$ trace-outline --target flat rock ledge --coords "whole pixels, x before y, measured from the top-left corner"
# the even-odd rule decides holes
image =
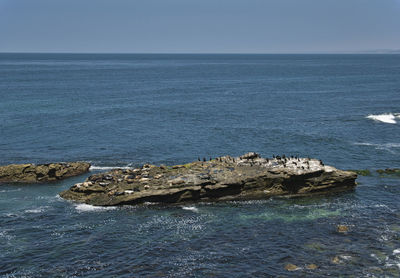
[[[262,199],[280,195],[299,196],[322,193],[348,190],[356,187],[357,173],[339,170],[330,166],[326,166],[319,160],[307,158],[288,157],[264,158],[255,153],[249,153],[239,157],[224,156],[204,162],[198,161],[183,165],[167,166],[157,166],[146,164],[137,169],[116,169],[105,173],[93,174],[82,183],[75,184],[68,190],[61,192],[60,196],[66,199],[98,206],[133,205],[147,202],[166,203],[183,203],[197,201],[216,201]]]
[[[59,163],[41,164],[37,165],[33,164],[13,164],[4,166],[0,166],[0,182],[10,182],[33,183],[48,182],[60,180],[70,177],[79,175],[89,171],[90,163],[84,162],[72,162],[68,163]]]

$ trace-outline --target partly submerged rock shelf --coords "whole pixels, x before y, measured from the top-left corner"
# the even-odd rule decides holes
[[[64,179],[70,177],[79,175],[89,171],[90,163],[84,162],[72,162],[68,163],[59,163],[41,164],[37,165],[33,164],[13,164],[4,166],[0,166],[0,182],[14,182],[33,183],[55,181]]]
[[[377,172],[379,174],[382,176],[400,176],[400,168],[387,168],[385,169],[378,169]]]
[[[59,195],[63,198],[98,206],[131,205],[147,202],[176,203],[202,201],[263,199],[279,195],[300,196],[319,193],[349,190],[355,187],[357,174],[353,172],[339,170],[333,167],[324,165],[320,160],[305,158],[289,157],[263,158],[255,153],[249,153],[237,158],[227,156],[221,157],[208,161],[199,161],[183,165],[165,166],[144,165],[137,169],[117,169],[104,173],[95,174],[87,178],[85,182],[76,184]]]
[[[377,169],[376,171],[372,171],[368,169],[352,170],[347,170],[353,172],[361,176],[376,176],[377,174],[381,177],[400,177],[400,168],[388,168],[384,169]]]

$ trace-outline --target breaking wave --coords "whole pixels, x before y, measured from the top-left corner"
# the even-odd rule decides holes
[[[134,167],[128,166],[98,166],[92,165],[89,169],[90,171],[101,170],[105,170],[122,169],[134,169]]]
[[[184,210],[188,210],[194,212],[198,213],[197,212],[199,211],[198,208],[197,208],[194,206],[183,206],[182,209]]]
[[[115,207],[104,207],[96,206],[85,204],[77,204],[76,206],[75,204],[75,209],[79,212],[85,212],[98,211],[113,210],[117,208]]]
[[[397,123],[396,119],[400,119],[400,113],[388,113],[384,114],[380,114],[376,115],[371,114],[365,117],[367,118],[375,121],[392,124],[396,124]]]

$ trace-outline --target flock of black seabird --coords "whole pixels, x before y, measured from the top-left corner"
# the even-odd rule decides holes
[[[318,169],[324,167],[324,163],[320,160],[315,159],[311,159],[310,157],[305,158],[301,158],[297,155],[286,156],[285,154],[281,155],[272,155],[272,159],[270,158],[261,158],[258,154],[254,153],[249,153],[235,159],[235,158],[229,156],[219,157],[215,158],[216,161],[221,162],[232,163],[232,162],[242,166],[260,166],[272,168],[275,167],[279,167],[295,169],[309,170]],[[206,162],[207,160],[204,156],[202,160],[198,156],[198,161]],[[213,160],[211,156],[209,161]]]
[[[201,157],[198,157],[198,161],[201,161],[206,162],[207,161],[205,157],[204,156],[202,161],[200,158]],[[212,159],[212,157],[210,157],[209,160],[210,162]]]

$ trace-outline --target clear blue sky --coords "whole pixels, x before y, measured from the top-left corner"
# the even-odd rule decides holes
[[[400,0],[164,0],[0,0],[0,52],[69,52],[156,53],[291,53],[314,52],[351,52],[387,49],[400,50]]]

